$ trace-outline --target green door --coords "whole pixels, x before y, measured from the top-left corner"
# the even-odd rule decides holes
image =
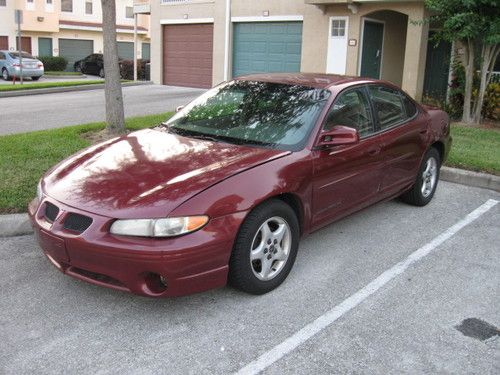
[[[52,49],[52,38],[45,38],[39,37],[38,40],[38,56],[53,56]]]
[[[134,43],[132,42],[117,42],[118,55],[120,59],[133,60],[134,58]]]
[[[234,23],[233,38],[233,67],[232,72],[234,77],[253,73],[270,72],[299,72],[300,68],[302,45],[302,22],[253,22],[249,23]]]
[[[142,46],[142,51],[141,55],[143,60],[150,60],[150,43],[144,43],[143,41]]]
[[[360,76],[378,79],[380,78],[384,29],[384,24],[376,22],[365,20],[364,24],[363,39],[362,56]]]
[[[431,39],[435,32],[430,31],[427,49],[426,65],[423,94],[426,96],[441,100],[445,100],[448,86],[451,51],[451,44],[445,41],[441,41],[437,44]]]
[[[59,56],[65,57],[68,62],[66,70],[69,71],[74,71],[74,63],[92,54],[93,52],[93,40],[67,39],[59,39]]]

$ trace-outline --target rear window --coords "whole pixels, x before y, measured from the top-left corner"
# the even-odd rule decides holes
[[[21,52],[22,59],[23,58],[34,59],[34,57],[30,54],[25,52]],[[9,53],[10,57],[14,59],[18,59],[19,57],[19,53],[17,52],[13,52]]]

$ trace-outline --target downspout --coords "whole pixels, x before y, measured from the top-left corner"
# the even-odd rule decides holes
[[[230,41],[231,14],[231,0],[226,0],[225,7],[225,19],[226,23],[225,24],[224,59],[224,81],[228,81],[229,77],[230,47],[229,45]]]

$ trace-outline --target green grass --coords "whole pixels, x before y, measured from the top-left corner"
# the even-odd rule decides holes
[[[459,168],[490,173],[496,175],[500,175],[500,131],[493,129],[485,129],[456,124],[451,126],[451,132],[453,139],[453,143],[446,165]]]
[[[0,213],[26,212],[29,201],[34,197],[38,181],[44,172],[61,160],[90,145],[90,142],[82,137],[83,133],[102,130],[105,126],[103,122],[70,127],[4,136],[0,136]],[[154,115],[130,118],[126,119],[126,125],[129,130],[136,130],[152,126],[161,123],[173,113],[163,113]]]
[[[17,82],[15,85],[13,84],[0,85],[0,92],[12,91],[37,89],[59,87],[78,86],[96,84],[101,84],[104,82],[101,80],[71,80],[73,81],[53,82],[45,82],[24,84],[22,85]]]
[[[51,76],[83,76],[83,74],[79,72],[58,71],[46,71],[45,70],[44,75]]]

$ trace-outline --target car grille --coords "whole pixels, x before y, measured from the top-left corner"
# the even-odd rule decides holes
[[[70,213],[66,218],[64,222],[64,228],[70,230],[81,233],[85,231],[91,224],[92,222],[92,218],[82,215],[74,213]]]
[[[53,222],[54,222],[57,217],[57,216],[59,213],[59,208],[49,202],[46,202],[45,205],[45,216],[48,221]]]

